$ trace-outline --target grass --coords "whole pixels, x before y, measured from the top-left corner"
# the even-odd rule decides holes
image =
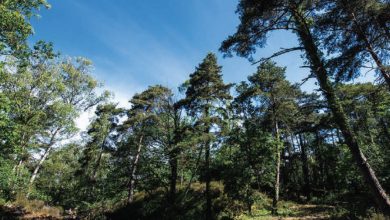
[[[245,214],[238,217],[238,219],[243,220],[255,220],[278,219],[328,219],[332,218],[332,214],[335,207],[331,206],[321,205],[303,204],[299,204],[289,201],[280,201],[278,207],[278,216],[272,216],[270,209],[258,209],[253,212],[252,215]]]
[[[44,219],[48,218],[53,219],[62,219],[63,209],[60,207],[54,207],[46,205],[44,201],[38,200],[29,200],[23,195],[17,195],[15,201],[11,203],[7,203],[0,206],[0,216],[4,216],[0,219]]]

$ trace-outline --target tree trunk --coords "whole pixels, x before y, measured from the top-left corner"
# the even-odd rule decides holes
[[[180,126],[180,118],[177,113],[177,109],[175,107],[174,116],[174,127],[173,134],[173,138],[172,142],[169,134],[168,142],[169,140],[171,150],[169,156],[169,161],[171,173],[170,178],[170,194],[169,198],[172,204],[172,206],[175,201],[176,193],[176,185],[178,177],[178,164],[179,150],[178,146],[177,146],[181,139],[181,131],[179,130]]]
[[[323,175],[321,168],[322,159],[321,156],[322,156],[321,151],[321,146],[320,131],[318,130],[316,130],[315,134],[316,138],[315,143],[316,141],[316,148],[314,152],[314,154],[317,166],[316,165],[313,169],[313,180],[312,182],[313,186],[317,187],[317,189],[320,185],[320,176],[324,176]]]
[[[360,39],[364,42],[364,45],[374,61],[378,68],[387,85],[390,92],[390,74],[388,69],[383,63],[376,52],[375,52],[373,47],[366,35],[364,33],[359,23],[358,23],[354,13],[350,13],[350,14],[355,25],[357,29],[357,34]]]
[[[98,168],[99,168],[103,153],[103,147],[101,147],[98,158],[94,167],[91,179],[91,182],[94,184],[96,180],[97,176],[97,172]]]
[[[306,198],[308,202],[311,198],[311,190],[309,174],[308,162],[306,145],[305,141],[302,136],[302,134],[299,134],[299,140],[301,148],[301,152],[302,168],[304,180],[304,186],[303,191],[304,189],[304,194],[306,197]]]
[[[34,170],[29,182],[27,197],[28,198],[31,192],[33,184],[34,183],[36,179],[40,169],[42,165],[47,158],[52,148],[55,143],[55,139],[60,129],[56,129],[54,133],[50,134],[52,135],[45,151]]]
[[[253,157],[254,156],[252,152],[252,146],[249,139],[248,134],[246,134],[246,145],[243,149],[245,153],[247,162],[249,163],[249,167],[254,171],[259,171],[257,170],[256,169],[256,164]],[[259,172],[255,174],[256,182],[258,189],[260,189],[260,176]],[[246,117],[245,120],[247,120]]]
[[[27,142],[28,138],[26,138],[26,134],[24,132],[23,135],[22,134],[20,145],[22,146],[21,149],[22,155],[17,155],[17,159],[19,160],[18,164],[15,168],[15,171],[16,177],[19,177],[20,172],[20,168],[23,164],[25,162],[26,158],[24,158],[24,152],[26,148]]]
[[[19,175],[19,170],[23,163],[23,161],[24,160],[20,159],[17,165],[15,165],[13,169],[13,173],[15,173],[18,178]]]
[[[211,180],[210,173],[210,144],[208,140],[205,147],[205,166],[206,174],[205,172],[206,186],[206,219],[208,220],[212,219],[211,208],[211,204],[210,185]]]
[[[212,207],[210,191],[210,184],[211,180],[210,171],[210,139],[209,141],[210,126],[209,121],[205,125],[205,133],[207,136],[207,140],[205,144],[205,177],[206,187],[205,191],[206,197],[206,220],[211,220],[212,218]],[[208,121],[209,120],[209,110],[207,106],[205,110],[205,115]]]
[[[190,190],[192,182],[196,173],[198,172],[199,165],[203,151],[203,145],[201,145],[201,150],[200,148],[199,153],[195,164],[195,168],[194,172],[191,173],[191,176],[186,187],[182,201],[185,201],[185,199],[189,190]],[[182,181],[184,181],[184,169],[182,169]]]
[[[305,19],[299,12],[296,6],[291,2],[291,13],[295,22],[298,37],[305,49],[307,57],[311,64],[311,68],[317,79],[321,89],[328,103],[328,105],[332,112],[335,122],[339,127],[356,163],[366,182],[371,191],[374,198],[377,204],[384,214],[390,215],[390,201],[388,196],[380,184],[373,170],[361,150],[356,138],[353,134],[343,109],[337,97],[333,86],[332,86],[319,51],[312,36]]]
[[[176,149],[174,149],[173,152],[171,152],[169,161],[171,173],[170,178],[170,194],[169,198],[171,203],[174,203],[175,199],[176,191],[176,185],[178,174],[177,170],[178,166],[178,162]]]
[[[41,167],[43,163],[46,159],[49,154],[50,151],[52,147],[51,146],[46,149],[44,154],[39,161],[37,166],[36,166],[32,175],[30,179],[29,183],[31,186],[34,182]]]
[[[276,172],[275,176],[274,193],[273,201],[272,214],[277,215],[277,205],[279,198],[280,177],[280,166],[281,162],[280,141],[280,136],[279,131],[278,124],[275,119],[275,125],[274,125],[276,140],[277,141],[276,148]]]
[[[135,178],[136,170],[137,172],[137,167],[139,160],[142,148],[143,135],[142,135],[139,140],[137,152],[131,166],[130,173],[130,178],[128,192],[128,204],[132,203],[134,199]]]
[[[184,179],[184,169],[181,169],[180,183],[180,187],[184,186],[183,185]]]
[[[45,150],[45,151],[34,170],[29,182],[29,186],[28,190],[27,197],[28,198],[31,192],[33,184],[35,181],[39,171],[43,163],[47,158],[52,148],[52,145]]]

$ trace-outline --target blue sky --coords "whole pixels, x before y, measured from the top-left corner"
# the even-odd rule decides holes
[[[93,61],[95,67],[93,74],[98,80],[104,83],[105,87],[115,93],[117,102],[125,103],[136,92],[140,92],[149,85],[161,84],[176,90],[177,86],[181,84],[202,60],[208,52],[216,52],[219,58],[219,62],[223,67],[224,79],[228,82],[240,82],[255,71],[256,67],[250,64],[246,59],[237,57],[224,59],[218,51],[220,44],[229,34],[233,34],[239,21],[235,11],[238,1],[228,0],[109,0],[48,0],[52,6],[50,10],[41,10],[41,18],[32,20],[35,33],[31,41],[42,39],[53,42],[56,50],[60,51],[62,55],[87,57]],[[299,68],[303,63],[299,53],[291,53],[275,59],[279,65],[287,66],[287,78],[293,82],[298,82],[308,75],[308,70]],[[267,47],[257,52],[256,57],[268,56],[279,49],[295,46],[297,42],[293,34],[285,32],[279,32],[270,36]],[[313,83],[309,82],[302,87],[307,90],[313,89]]]

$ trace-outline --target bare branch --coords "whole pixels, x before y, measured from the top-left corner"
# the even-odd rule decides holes
[[[281,48],[281,50],[275,53],[269,57],[263,58],[258,61],[252,62],[252,66],[253,65],[260,63],[265,62],[273,58],[284,54],[287,53],[298,50],[302,50],[305,48],[301,47],[295,47],[291,48],[285,48],[287,49]]]
[[[306,77],[307,78],[302,79],[301,83],[297,84],[300,86],[301,86],[309,80],[309,79],[314,78],[316,77],[311,73],[312,74],[308,74],[310,75]]]

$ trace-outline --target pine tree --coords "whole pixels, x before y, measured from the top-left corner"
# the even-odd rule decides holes
[[[90,197],[94,196],[95,190],[95,186],[98,180],[99,169],[104,161],[104,155],[106,155],[115,149],[115,135],[114,133],[119,123],[119,118],[123,111],[122,109],[117,109],[116,104],[108,103],[110,104],[99,105],[95,111],[96,117],[91,123],[87,132],[88,136],[88,141],[82,153],[82,156],[79,161],[81,166],[77,173],[82,175],[86,180],[81,182],[86,186],[87,193]]]
[[[211,147],[214,143],[216,136],[215,126],[222,124],[221,112],[231,98],[229,91],[231,85],[223,82],[221,71],[221,67],[217,63],[216,55],[209,53],[196,69],[194,73],[190,74],[190,78],[186,85],[185,98],[178,103],[179,106],[185,107],[191,117],[195,118],[196,121],[194,125],[202,138],[202,147],[205,151],[204,166],[206,189],[205,193],[206,199],[205,219],[212,219],[212,205],[210,187],[211,177],[210,175]]]
[[[130,155],[131,160],[129,169],[128,194],[128,203],[133,203],[134,195],[136,180],[136,176],[141,164],[142,156],[147,153],[149,146],[154,148],[158,146],[161,151],[169,154],[172,150],[176,150],[174,144],[174,122],[173,118],[175,118],[173,106],[172,93],[168,88],[158,85],[156,86],[151,86],[146,90],[139,94],[135,94],[131,100],[132,106],[127,115],[128,118],[121,127],[122,136],[126,139],[124,144]],[[174,162],[170,161],[171,165],[174,166]],[[171,156],[177,156],[171,154]]]
[[[338,126],[352,154],[357,166],[362,174],[376,201],[379,208],[385,213],[390,215],[390,199],[382,187],[373,170],[362,151],[357,138],[351,128],[348,120],[338,98],[333,85],[329,78],[329,73],[326,67],[326,59],[324,58],[318,45],[319,43],[313,34],[313,17],[317,11],[321,13],[327,8],[320,2],[304,1],[298,2],[291,0],[287,1],[241,0],[238,6],[237,12],[239,13],[241,22],[236,33],[224,41],[221,48],[229,56],[233,50],[240,56],[250,57],[255,52],[256,48],[265,46],[266,39],[269,33],[276,30],[284,30],[293,31],[299,39],[299,46],[278,52],[274,56],[296,50],[300,50],[305,52],[306,58],[313,74],[316,78],[331,111],[332,111],[335,122]]]
[[[379,72],[380,78],[384,80],[390,91],[390,69],[387,60],[389,56],[390,43],[389,26],[389,18],[384,11],[389,10],[389,3],[371,0],[361,0],[355,1],[340,0],[336,1],[330,1],[326,4],[327,8],[326,13],[320,14],[316,17],[316,23],[315,36],[322,41],[324,48],[332,57],[328,62],[327,67],[341,79],[352,79],[360,75],[361,69],[371,62],[374,62],[376,67],[371,67]]]
[[[261,102],[259,111],[262,111],[271,123],[272,133],[274,134],[275,144],[275,177],[273,203],[273,213],[277,215],[277,204],[279,199],[281,156],[283,149],[282,133],[281,131],[283,127],[288,127],[287,125],[291,124],[291,120],[298,109],[295,102],[299,91],[288,82],[285,78],[284,71],[285,73],[285,68],[279,67],[273,62],[265,62],[260,65],[256,73],[248,77],[250,84],[249,90],[253,98],[258,98]]]

